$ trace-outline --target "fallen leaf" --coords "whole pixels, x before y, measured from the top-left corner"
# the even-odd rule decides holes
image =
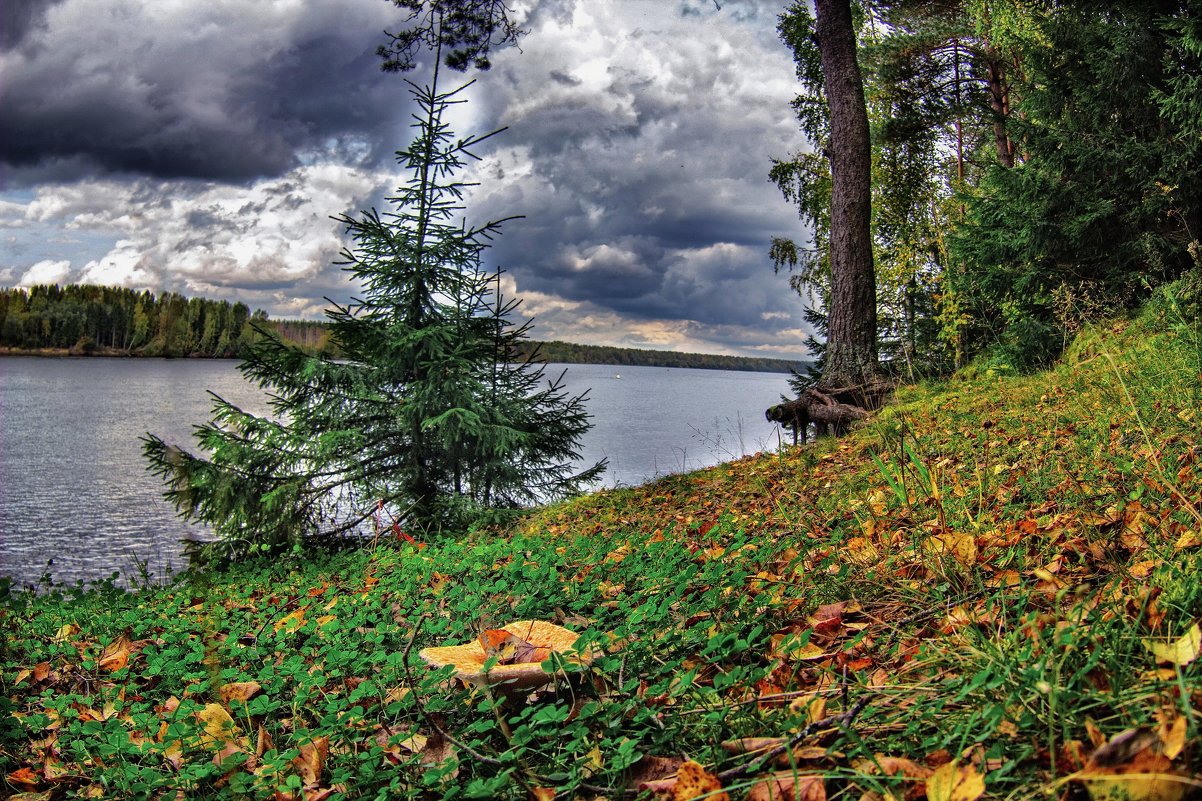
[[[203,725],[201,733],[201,743],[207,747],[221,747],[226,743],[236,741],[236,725],[226,710],[220,703],[208,703],[196,715]]]
[[[41,780],[34,770],[28,767],[24,767],[7,774],[6,779],[10,783],[32,788],[36,787]]]
[[[985,791],[984,777],[979,774],[975,766],[971,764],[961,765],[954,761],[938,768],[926,781],[926,789],[928,801],[976,801]]]
[[[486,629],[479,636],[479,642],[484,651],[485,659],[495,657],[498,665],[541,663],[549,657],[551,650],[550,648],[536,646],[517,635],[503,629]]]
[[[528,797],[530,801],[554,801],[556,794],[556,790],[548,787],[531,787]]]
[[[1176,758],[1184,749],[1188,725],[1186,717],[1178,717],[1170,724],[1162,724],[1159,735],[1161,740],[1161,750],[1164,756],[1171,760]]]
[[[255,681],[243,682],[228,683],[221,686],[218,690],[219,695],[224,703],[228,706],[232,701],[236,701],[244,703],[259,693],[262,689],[261,685]]]
[[[1168,642],[1148,639],[1144,640],[1145,647],[1153,654],[1158,663],[1185,666],[1194,661],[1202,650],[1202,630],[1196,622],[1181,638]]]
[[[1093,801],[1181,801],[1188,786],[1189,779],[1174,772],[1170,758],[1161,752],[1162,740],[1156,732],[1148,729],[1128,729],[1116,735],[1092,755],[1084,769],[1076,774],[1076,778],[1083,783]]]
[[[305,611],[307,607],[302,607],[274,622],[274,628],[276,632],[284,630],[290,633],[298,630],[305,624]]]
[[[79,633],[81,629],[76,623],[68,623],[60,627],[52,639],[56,642],[60,643],[68,640],[73,636]]]
[[[672,797],[673,801],[692,801],[703,797],[712,801],[730,801],[729,796],[722,790],[722,786],[718,778],[709,773],[697,762],[690,760],[682,763],[678,769]]]
[[[329,750],[329,737],[319,737],[301,746],[299,755],[292,760],[292,765],[301,779],[305,788],[314,788],[320,783],[320,779]]]
[[[770,776],[759,779],[752,787],[747,797],[747,801],[827,801],[823,776],[813,774],[801,774],[796,771],[790,770],[777,772]]]
[[[104,649],[97,663],[98,667],[113,672],[125,667],[128,663],[132,643],[127,635],[123,634]]]

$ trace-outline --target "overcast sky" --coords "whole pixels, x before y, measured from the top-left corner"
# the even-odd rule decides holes
[[[355,291],[334,262],[345,241],[332,216],[378,205],[404,179],[392,156],[410,137],[406,87],[401,77],[380,72],[374,50],[403,19],[387,0],[3,0],[0,32],[0,286],[79,281],[240,300],[273,316],[320,318],[327,296],[343,303]],[[517,0],[513,4],[529,33],[519,47],[497,54],[453,119],[460,135],[509,127],[481,149],[467,215],[471,223],[516,215],[490,253],[490,267],[501,265],[535,321],[534,338],[635,347],[804,358],[801,303],[766,257],[772,235],[802,236],[797,215],[766,178],[772,160],[802,147],[789,103],[797,89],[791,58],[774,33],[783,0]]]

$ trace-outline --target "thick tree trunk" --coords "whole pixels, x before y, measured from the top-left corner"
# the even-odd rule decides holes
[[[875,282],[870,230],[870,149],[869,130],[861,74],[856,57],[856,46],[849,0],[816,0],[816,33],[830,115],[831,137],[829,157],[832,175],[831,235],[831,288],[823,386],[841,386],[867,383],[878,372]]]

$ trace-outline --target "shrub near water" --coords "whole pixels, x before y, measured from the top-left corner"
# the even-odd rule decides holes
[[[1196,784],[1199,621],[1202,611],[1197,424],[1202,411],[1197,330],[1180,323],[1168,295],[1140,320],[1084,333],[1056,371],[1020,379],[989,376],[911,389],[867,427],[844,440],[758,457],[539,510],[509,532],[479,533],[460,542],[359,551],[311,561],[248,566],[133,595],[106,589],[86,594],[11,595],[0,614],[4,643],[0,764],[8,791],[27,797],[395,798],[619,798],[662,787],[675,797],[909,799],[1068,797],[1172,799]],[[479,631],[523,619],[545,619],[578,631],[599,656],[586,668],[552,657],[545,666],[560,669],[554,685],[526,696],[470,687],[422,664],[416,653],[425,646],[473,641]]]

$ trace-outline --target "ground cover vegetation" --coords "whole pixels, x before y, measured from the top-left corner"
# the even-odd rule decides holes
[[[1202,466],[1196,434],[1202,410],[1202,337],[1195,289],[1179,283],[1159,290],[1141,316],[1083,329],[1055,368],[1023,378],[976,365],[951,380],[904,389],[893,405],[847,436],[547,506],[508,527],[425,543],[383,538],[371,549],[251,562],[133,594],[108,587],[7,594],[0,617],[0,776],[20,801],[66,798],[272,798],[721,799],[1172,799],[1198,792],[1202,593]],[[427,647],[464,643],[519,620],[545,620],[579,633],[573,653],[540,653],[551,684],[530,692],[463,682],[418,658]],[[496,650],[482,672],[511,658]]]

